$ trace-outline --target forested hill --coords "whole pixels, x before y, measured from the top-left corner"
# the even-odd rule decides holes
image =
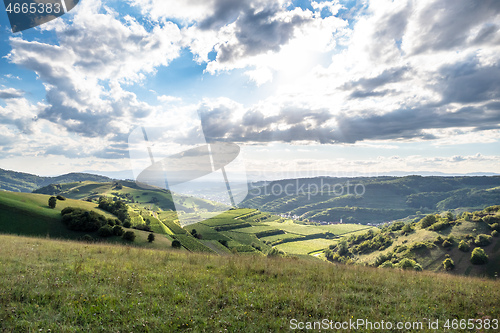
[[[390,177],[369,177],[347,178],[322,177],[302,179],[291,179],[270,182],[266,184],[251,185],[250,194],[240,206],[275,213],[288,214],[305,219],[320,221],[340,221],[365,224],[371,222],[376,223],[404,218],[413,215],[452,210],[461,210],[482,209],[488,206],[500,204],[500,176],[458,177],[424,177],[420,176]]]
[[[4,190],[16,192],[31,192],[36,189],[51,184],[58,184],[82,181],[107,182],[111,181],[112,179],[102,176],[83,173],[69,173],[64,175],[53,177],[44,177],[31,174],[12,171],[8,170],[0,169],[0,190]]]

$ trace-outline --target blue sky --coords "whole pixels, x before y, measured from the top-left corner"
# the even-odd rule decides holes
[[[164,154],[178,152],[200,142],[194,133],[202,129],[207,142],[228,141],[240,144],[249,175],[253,178],[272,178],[307,175],[379,175],[397,171],[408,173],[438,172],[460,174],[483,172],[500,173],[500,5],[498,1],[440,0],[406,1],[375,0],[323,1],[297,0],[202,1],[146,0],[82,0],[73,10],[58,19],[20,33],[11,33],[6,11],[0,14],[0,168],[50,175],[79,171],[96,170],[105,172],[129,170],[135,166],[129,155],[132,148],[128,135],[138,126],[163,128],[158,144]]]

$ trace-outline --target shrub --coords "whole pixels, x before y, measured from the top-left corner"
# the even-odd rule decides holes
[[[447,271],[452,270],[454,267],[454,261],[450,258],[448,258],[444,260],[442,264],[443,264],[444,269]]]
[[[414,265],[414,270],[417,271],[423,271],[423,269],[421,265],[417,263]]]
[[[436,223],[436,216],[434,215],[428,215],[419,221],[421,228],[426,228],[430,226],[435,223]]]
[[[383,263],[379,266],[377,267],[384,268],[393,268],[394,266],[392,262],[391,261],[387,261]]]
[[[128,228],[132,227],[131,226],[131,222],[127,220],[127,222],[126,220],[123,224],[123,227]]]
[[[492,236],[484,234],[479,234],[475,239],[474,244],[477,246],[486,246],[492,243]]]
[[[113,236],[113,230],[110,225],[106,225],[99,228],[98,232],[98,236],[103,238]]]
[[[472,252],[470,260],[472,264],[478,265],[485,264],[488,262],[488,257],[484,250],[480,248],[475,248]]]
[[[410,224],[405,224],[401,230],[402,234],[406,235],[414,231],[414,230]]]
[[[281,257],[285,255],[285,253],[281,250],[275,249],[277,248],[272,248],[271,251],[268,252],[267,256],[270,257],[277,257],[277,256]]]
[[[219,244],[220,242],[223,246],[228,247],[228,243],[227,240],[223,239],[221,239],[220,241],[219,239]],[[267,244],[267,242],[263,242],[266,244]]]
[[[142,224],[134,226],[133,225],[133,229],[145,231],[150,232],[152,231],[150,226],[146,224]]]
[[[389,253],[387,254],[382,254],[377,257],[374,263],[374,264],[376,267],[380,266],[386,262],[389,261],[393,258],[393,253]],[[392,265],[391,266],[392,268]]]
[[[417,264],[414,260],[407,258],[403,258],[397,265],[397,267],[403,269],[403,270],[414,269],[416,264]]]
[[[149,243],[152,243],[155,239],[155,235],[152,233],[149,234],[147,239]]]
[[[446,228],[450,226],[450,223],[447,221],[440,221],[432,225],[427,229],[433,231],[438,231]]]
[[[452,246],[453,245],[452,242],[451,242],[448,240],[444,240],[442,244],[442,247],[447,248]]]
[[[87,234],[86,234],[79,239],[82,241],[88,242],[90,243],[94,241],[94,238],[91,236]]]
[[[122,238],[127,241],[133,242],[135,240],[136,236],[134,232],[132,231],[127,231],[123,234]]]
[[[444,240],[441,236],[438,236],[434,241],[435,244],[442,244]]]
[[[175,239],[176,240],[173,240],[171,245],[172,245],[173,248],[181,248],[181,242],[179,240]]]
[[[66,197],[65,197],[61,195],[58,195],[56,196],[57,200],[61,200],[62,201],[66,200]]]
[[[499,232],[497,230],[493,230],[491,234],[491,236],[495,237],[499,237]]]
[[[121,236],[123,235],[125,231],[124,230],[121,226],[117,225],[113,227],[113,234],[117,236]]]
[[[470,246],[469,243],[463,240],[459,242],[458,249],[464,252],[468,252],[470,250]]]
[[[498,223],[492,223],[494,224],[490,224],[489,227],[492,229],[490,230],[495,230],[500,232],[500,224]]]

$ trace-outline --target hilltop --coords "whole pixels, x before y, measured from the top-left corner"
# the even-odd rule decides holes
[[[191,330],[213,332],[223,331],[284,332],[301,322],[317,325],[325,320],[334,324],[359,320],[375,322],[408,323],[409,327],[406,332],[437,331],[428,329],[429,322],[439,321],[439,331],[460,331],[451,327],[462,319],[474,319],[474,325],[498,325],[500,290],[498,281],[423,272],[396,271],[357,266],[340,266],[323,262],[289,258],[267,258],[255,256],[219,256],[173,251],[138,249],[123,246],[93,245],[33,238],[0,236],[0,320],[3,330],[10,331],[78,332],[83,331],[138,332]],[[358,325],[353,331],[374,331]]]

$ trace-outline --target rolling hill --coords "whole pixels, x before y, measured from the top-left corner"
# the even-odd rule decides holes
[[[0,169],[0,190],[3,190],[15,192],[31,192],[39,188],[52,184],[55,184],[84,181],[105,182],[111,181],[111,179],[107,177],[84,173],[71,173],[55,177],[43,177],[31,174],[12,171],[8,170]]]
[[[8,192],[6,191],[0,191],[0,233],[9,234],[67,239],[80,239],[85,233],[69,230],[66,227],[62,222],[62,218],[61,211],[67,207],[74,207],[83,209],[89,211],[93,211],[107,218],[116,219],[115,216],[98,208],[96,203],[72,199],[58,200],[55,209],[48,208],[48,200],[50,196],[41,194]],[[171,246],[171,240],[167,237],[158,237],[156,241],[152,244],[147,242],[148,232],[137,230],[133,230],[137,237],[133,245],[155,248],[166,248]],[[117,242],[121,244],[127,243],[119,237],[112,237],[105,240],[109,242]],[[88,232],[90,236],[99,239],[96,232]]]
[[[500,203],[500,176],[485,177],[434,177],[408,176],[406,177],[375,177],[341,178],[324,177],[301,179],[294,179],[275,181],[264,184],[251,185],[252,189],[248,197],[240,206],[274,213],[291,215],[297,218],[318,221],[337,222],[341,220],[345,222],[368,224],[375,224],[400,219],[411,216],[450,210],[457,212],[480,209]]]

